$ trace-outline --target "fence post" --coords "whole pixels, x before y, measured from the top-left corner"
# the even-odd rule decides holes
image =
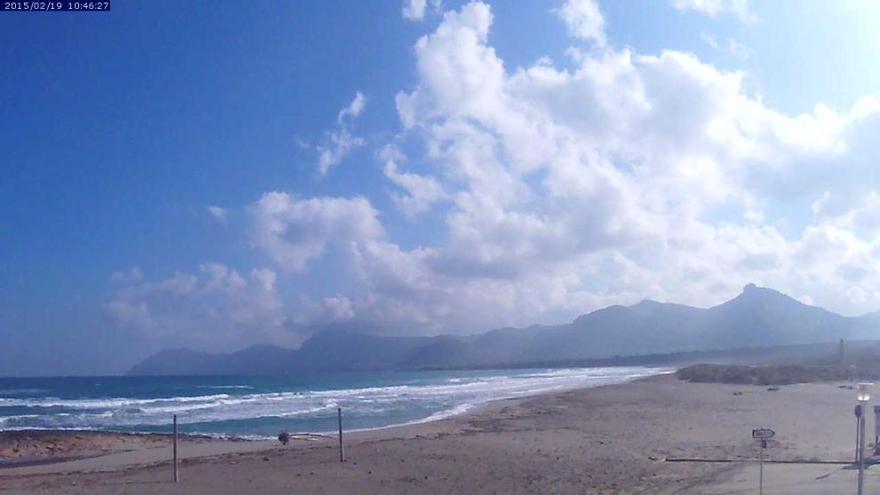
[[[177,416],[175,413],[173,416],[173,478],[175,483],[179,482],[178,469],[178,425]]]
[[[341,407],[337,407],[338,419],[338,430],[339,452],[339,456],[340,462],[344,462],[345,458],[344,457],[343,434],[342,423],[342,416]]]

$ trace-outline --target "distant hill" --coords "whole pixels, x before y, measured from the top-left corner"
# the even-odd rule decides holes
[[[279,374],[324,371],[464,368],[571,362],[616,357],[731,349],[756,348],[830,342],[841,339],[879,339],[880,312],[857,317],[847,317],[813,306],[807,305],[777,291],[748,284],[739,296],[718,306],[703,308],[647,300],[632,306],[610,306],[579,317],[569,324],[498,329],[472,336],[392,337],[371,335],[346,329],[332,329],[317,333],[296,350],[261,344],[231,354],[209,354],[183,349],[162,351],[137,364],[129,373],[135,375],[229,374]]]

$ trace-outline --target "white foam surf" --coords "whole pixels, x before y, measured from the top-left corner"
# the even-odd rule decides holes
[[[138,431],[168,424],[171,415],[176,414],[180,423],[193,425],[193,431],[223,434],[226,422],[265,420],[326,420],[335,416],[337,407],[342,407],[347,417],[356,419],[373,418],[368,423],[390,423],[382,418],[405,418],[397,423],[431,421],[462,413],[477,405],[496,399],[516,397],[570,388],[595,386],[629,380],[633,378],[657,373],[662,370],[642,368],[585,368],[581,369],[562,369],[503,371],[495,375],[461,376],[378,386],[255,393],[251,385],[222,385],[200,386],[194,388],[228,389],[228,393],[156,398],[128,398],[124,397],[61,399],[55,397],[29,398],[12,397],[0,398],[0,429],[50,428],[55,429],[121,429]],[[17,408],[7,416],[2,416],[2,409]]]

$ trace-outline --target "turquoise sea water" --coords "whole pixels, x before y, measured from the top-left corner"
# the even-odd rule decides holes
[[[656,369],[637,367],[602,368],[481,370],[320,374],[299,376],[123,377],[0,378],[0,430],[43,429],[86,429],[131,432],[169,432],[173,414],[177,414],[182,432],[251,438],[272,437],[282,430],[297,432],[328,432],[336,429],[336,407],[342,407],[346,429],[364,429],[435,419],[465,411],[474,406],[494,399],[514,397],[549,391],[616,383],[660,372]]]

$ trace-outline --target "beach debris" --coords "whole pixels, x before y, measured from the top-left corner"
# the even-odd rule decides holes
[[[741,396],[742,394],[742,392],[740,391],[736,391],[732,393],[732,395],[737,396]]]
[[[779,391],[780,389],[780,387],[776,386],[772,386],[767,388],[767,391],[773,391],[771,392]]]
[[[288,432],[284,431],[284,432],[279,433],[278,438],[279,442],[283,445],[287,446],[290,440],[290,435]]]

